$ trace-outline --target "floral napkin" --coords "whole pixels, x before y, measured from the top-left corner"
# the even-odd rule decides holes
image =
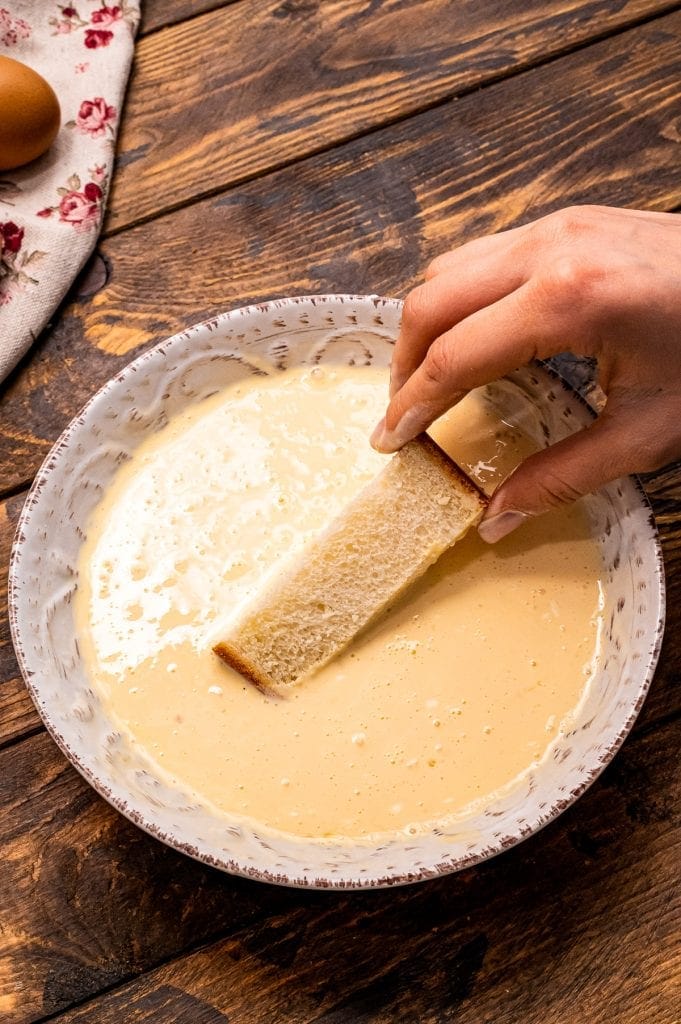
[[[121,0],[120,4],[108,6],[99,0],[79,0],[76,5],[63,5],[44,0],[13,0],[8,7],[0,6],[0,54],[22,61],[42,75],[56,91],[63,118],[59,134],[47,154],[23,168],[0,173],[0,382],[10,372],[52,315],[94,247],[101,222],[111,174],[120,111],[133,52],[133,40],[139,17],[139,0]]]

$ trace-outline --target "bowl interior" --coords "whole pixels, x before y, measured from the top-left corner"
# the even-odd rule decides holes
[[[118,467],[148,434],[162,428],[175,413],[245,376],[275,373],[291,366],[321,364],[388,365],[399,323],[400,303],[374,297],[326,296],[283,300],[227,313],[170,339],[133,362],[103,388],[68,427],[47,458],[28,497],[17,532],[10,573],[10,617],[16,650],[27,685],[49,731],[75,766],[102,795],[134,822],[174,847],[224,870],[282,884],[323,887],[369,887],[414,881],[467,866],[503,850],[543,826],[574,800],[602,770],[627,734],[644,699],[658,655],[663,625],[664,587],[660,552],[651,511],[635,479],[618,480],[585,501],[602,556],[605,603],[602,662],[570,730],[556,740],[545,759],[513,790],[469,816],[424,835],[372,842],[293,839],[259,830],[247,821],[215,812],[164,781],[150,761],[111,724],[82,667],[70,600],[78,584],[76,567],[89,516]],[[488,388],[489,399],[503,416],[514,420],[541,445],[552,443],[591,421],[585,404],[555,376],[539,365],[519,370]]]

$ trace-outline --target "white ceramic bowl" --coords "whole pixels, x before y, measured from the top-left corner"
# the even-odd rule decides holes
[[[10,574],[10,617],[16,651],[25,681],[49,732],[72,763],[102,796],[136,824],[170,845],[216,867],[253,878],[297,886],[361,888],[412,882],[466,867],[506,849],[548,823],[579,796],[608,763],[630,729],[644,700],[659,653],[664,617],[664,583],[660,549],[650,508],[635,479],[619,480],[587,499],[587,507],[604,560],[605,607],[603,660],[572,730],[558,739],[543,762],[527,775],[522,785],[466,820],[421,836],[398,838],[373,846],[360,842],[276,838],[242,822],[211,814],[188,795],[156,778],[153,767],[110,723],[83,669],[70,602],[77,583],[76,565],[90,514],[121,462],[151,432],[157,431],[177,412],[250,373],[274,373],[292,365],[325,363],[388,365],[402,307],[396,300],[356,296],[322,296],[287,299],[239,309],[198,325],[145,353],[104,386],[67,428],[45,460],[24,506],[13,551]],[[515,417],[542,445],[555,441],[589,422],[591,414],[586,404],[545,368],[533,365],[488,388],[501,413]]]

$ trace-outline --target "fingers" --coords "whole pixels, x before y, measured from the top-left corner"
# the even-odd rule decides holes
[[[525,232],[526,228],[520,227],[475,238],[441,254],[434,258],[426,269],[424,276],[426,281],[431,279],[440,274],[468,265],[500,251],[508,251],[512,242]]]
[[[540,354],[544,356],[561,350],[564,346],[563,333],[555,330],[551,319],[538,316],[535,312],[536,305],[529,286],[525,285],[493,304],[477,311],[451,329],[438,337],[428,349],[422,362],[392,399],[385,416],[372,435],[371,443],[379,452],[394,452],[429,426],[439,416],[454,405],[471,389],[482,385],[528,362]]]
[[[390,391],[391,397],[399,390],[423,360],[431,343],[446,331],[474,312],[497,301],[520,286],[524,279],[524,266],[521,260],[508,258],[514,232],[505,233],[476,240],[438,258],[428,269],[425,283],[412,290],[405,302],[400,333],[392,358]]]
[[[612,480],[648,467],[651,463],[652,439],[650,445],[641,440],[637,427],[635,444],[632,437],[634,417],[621,410],[610,415],[606,412],[589,427],[552,446],[533,455],[523,462],[495,492],[483,520],[478,527],[482,540],[494,543],[513,531],[527,519],[569,503]],[[652,454],[652,462],[660,461]]]

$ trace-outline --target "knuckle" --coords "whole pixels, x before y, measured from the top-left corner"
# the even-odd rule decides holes
[[[579,238],[592,227],[594,215],[591,207],[584,205],[573,205],[554,212],[546,218],[552,232],[562,240]]]
[[[571,503],[582,497],[584,492],[552,469],[546,467],[534,482],[535,494],[542,507],[547,510],[558,508]]]
[[[606,274],[603,268],[577,254],[567,253],[557,257],[538,275],[539,288],[552,305],[574,307],[575,300],[579,300],[582,305],[602,295]]]
[[[585,235],[593,231],[595,224],[595,211],[593,207],[575,205],[555,211],[527,225],[520,238],[520,242],[526,254],[545,259],[551,254],[582,244]]]
[[[574,254],[563,254],[555,259],[550,266],[544,270],[543,275],[545,283],[552,291],[562,293],[573,293],[577,290],[581,290],[582,286],[586,283],[588,276],[588,270],[581,258]]]
[[[449,382],[453,375],[453,362],[450,348],[438,340],[429,349],[423,364],[423,370],[427,383],[436,387],[440,387]]]
[[[402,326],[408,329],[415,328],[422,324],[428,313],[428,304],[423,289],[417,288],[408,294],[403,304],[402,317]]]
[[[447,267],[450,261],[450,254],[446,253],[436,257],[430,262],[425,271],[425,277],[426,281],[430,280],[444,271]]]

